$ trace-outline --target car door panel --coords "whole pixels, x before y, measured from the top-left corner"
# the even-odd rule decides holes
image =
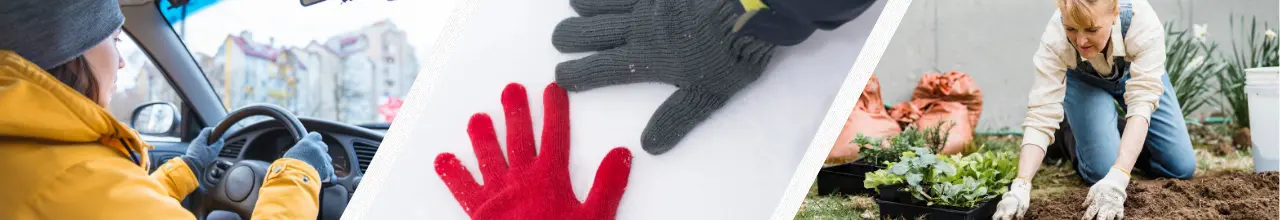
[[[150,170],[157,170],[158,166],[162,164],[168,160],[185,154],[187,148],[189,144],[180,142],[158,141],[152,141],[148,140],[147,142],[155,147],[149,152],[151,164],[150,165]]]

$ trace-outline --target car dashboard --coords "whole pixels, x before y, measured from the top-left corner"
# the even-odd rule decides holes
[[[358,178],[364,174],[376,152],[384,134],[369,129],[330,121],[304,118],[298,119],[308,131],[320,133],[323,141],[328,147],[328,153],[332,159],[332,164],[335,176],[342,182],[358,182]],[[254,123],[230,133],[225,140],[225,144],[218,157],[239,160],[254,160],[271,162],[281,158],[296,143],[288,131],[273,119]]]
[[[242,142],[238,142],[229,145],[235,146],[228,151],[224,150],[227,156],[234,154],[238,154],[239,159],[266,161],[273,161],[280,158],[283,158],[285,153],[296,143],[291,135],[284,129],[272,129],[258,133],[253,139],[245,138]],[[339,177],[345,177],[349,175],[351,171],[350,159],[347,148],[348,144],[338,141],[340,135],[321,133],[323,137],[323,141],[328,147],[327,151],[332,160],[335,175]],[[239,152],[235,152],[234,148],[241,146],[243,142],[242,148]]]

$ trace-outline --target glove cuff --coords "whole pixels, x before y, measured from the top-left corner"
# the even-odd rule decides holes
[[[181,159],[195,176],[195,178],[201,187],[204,185],[205,173],[208,168],[207,166],[200,166],[202,163],[192,156],[186,155],[182,155],[184,156],[180,156]]]
[[[1116,167],[1112,167],[1104,178],[1097,182],[1102,183],[1114,185],[1122,189],[1126,188],[1131,178],[1129,173],[1126,171]]]
[[[1011,184],[1010,186],[1010,190],[1017,190],[1030,191],[1032,187],[1031,182],[1026,180],[1022,178],[1015,178]]]

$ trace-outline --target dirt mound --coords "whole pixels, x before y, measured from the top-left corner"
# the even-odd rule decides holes
[[[1262,219],[1280,219],[1280,172],[1257,173],[1235,172],[1224,172],[1208,176],[1202,176],[1189,180],[1164,179],[1135,181],[1127,188],[1129,196],[1125,204],[1125,219],[1239,219],[1243,220]],[[1033,198],[1027,216],[1033,219],[1080,219],[1087,207],[1082,206],[1089,188],[1077,188],[1065,191],[1050,198]]]

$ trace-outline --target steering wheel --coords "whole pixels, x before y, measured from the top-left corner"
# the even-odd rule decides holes
[[[202,178],[200,185],[205,186],[207,191],[200,196],[201,204],[196,207],[194,213],[198,219],[203,219],[214,210],[227,210],[238,214],[242,219],[249,219],[257,202],[259,190],[262,186],[267,170],[271,163],[267,161],[249,160],[230,161],[217,158],[212,166],[207,168],[206,177]],[[253,116],[267,116],[282,124],[296,143],[308,132],[295,115],[278,106],[266,104],[256,104],[243,107],[231,113],[215,127],[208,137],[210,144],[221,139],[226,131],[233,125],[246,118]]]

